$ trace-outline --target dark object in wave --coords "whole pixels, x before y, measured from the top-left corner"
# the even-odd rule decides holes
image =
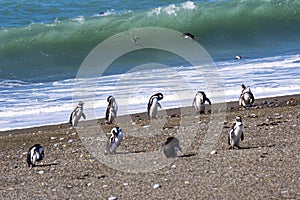
[[[187,32],[185,33],[184,33],[181,35],[185,38],[190,38],[194,40],[196,39],[196,36],[194,34]]]

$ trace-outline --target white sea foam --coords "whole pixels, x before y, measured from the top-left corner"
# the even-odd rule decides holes
[[[194,2],[190,1],[188,1],[181,4],[181,5],[183,9],[192,10],[196,9],[197,7]]]
[[[73,19],[73,21],[76,21],[80,23],[81,24],[83,24],[85,21],[85,17],[81,15],[78,16]]]
[[[104,77],[85,79],[71,79],[46,83],[29,83],[14,81],[5,81],[0,84],[1,107],[0,108],[0,130],[5,130],[67,122],[70,114],[76,104],[78,99],[82,99],[85,103],[84,110],[87,114],[88,119],[104,117],[105,111],[107,104],[106,98],[110,95],[114,95],[119,106],[119,111],[118,115],[122,115],[140,112],[146,112],[147,105],[149,97],[154,93],[161,92],[164,94],[164,99],[160,101],[164,109],[185,106],[190,106],[195,93],[199,90],[205,91],[207,95],[213,103],[217,103],[221,101],[232,101],[238,99],[242,83],[250,86],[256,98],[270,97],[274,96],[296,94],[300,94],[300,55],[292,55],[288,56],[274,57],[259,59],[250,59],[227,61],[217,63],[219,74],[223,81],[226,98],[222,100],[217,96],[213,96],[214,92],[208,87],[208,80],[198,75],[204,67],[196,66],[188,67],[184,66],[159,69],[137,71],[119,75],[103,76]],[[78,90],[74,92],[75,86],[80,86]],[[73,101],[74,96],[77,96],[76,101]]]
[[[190,1],[186,1],[188,2],[181,3],[180,5],[171,4],[165,7],[158,7],[153,9],[146,14],[149,16],[156,15],[160,15],[161,13],[165,13],[169,15],[176,16],[177,16],[177,14],[180,9],[189,10],[195,10],[197,7],[194,2]]]

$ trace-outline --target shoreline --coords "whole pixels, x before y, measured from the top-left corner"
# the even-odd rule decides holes
[[[0,199],[30,199],[34,198],[43,199],[169,199],[294,199],[300,198],[300,179],[299,175],[300,155],[299,143],[300,105],[300,95],[255,100],[257,107],[245,108],[239,108],[237,102],[231,102],[227,104],[226,115],[224,121],[220,122],[222,129],[220,134],[206,152],[200,152],[211,123],[210,117],[219,113],[208,113],[198,116],[194,115],[194,109],[190,109],[183,116],[180,109],[170,109],[165,112],[166,120],[159,132],[149,131],[154,124],[149,125],[146,113],[132,114],[130,122],[123,123],[122,128],[125,134],[125,138],[117,150],[117,154],[109,155],[101,155],[103,141],[98,139],[106,138],[105,133],[109,132],[113,125],[106,125],[103,119],[85,121],[79,124],[79,129],[70,129],[67,124],[38,127],[4,132],[0,137],[1,154],[0,159]],[[183,131],[185,138],[180,138],[180,144],[183,152],[175,159],[167,160],[158,160],[163,166],[156,170],[154,163],[149,164],[149,155],[153,152],[159,152],[162,145],[170,135],[178,136],[179,130]],[[227,136],[230,129],[230,122],[238,115],[243,117],[245,140],[241,142],[241,149],[230,150],[227,141]],[[26,155],[28,150],[32,145],[37,143],[43,145],[45,152],[45,158],[30,170],[26,163]],[[295,105],[287,105],[286,102],[293,97],[297,101]],[[192,119],[188,124],[180,124],[182,119]],[[148,137],[144,138],[135,133],[146,133]],[[142,172],[133,172],[142,165]],[[142,156],[143,160],[135,160],[135,156]],[[99,132],[99,125],[104,129],[104,133]],[[76,131],[86,131],[89,135],[82,134]],[[155,153],[160,157],[164,154]],[[191,144],[187,138],[192,139]],[[140,128],[141,132],[135,131]]]
[[[12,129],[0,131],[0,137],[2,136],[6,136],[10,134],[14,135],[17,134],[22,134],[22,132],[27,133],[33,132],[37,132],[41,130],[53,130],[57,128],[66,128],[70,127],[68,122],[63,122],[61,123],[54,124],[48,125],[39,125],[31,127]],[[294,94],[292,95],[277,96],[271,97],[266,97],[258,99],[255,99],[254,105],[253,107],[257,106],[261,106],[262,102],[266,101],[267,102],[271,102],[280,106],[286,106],[286,102],[290,99],[293,98],[297,100],[297,104],[299,104],[300,94]],[[217,103],[213,105],[217,106],[221,104],[226,104],[226,110],[232,110],[239,109],[238,101],[228,101],[230,102],[218,103]],[[140,113],[135,113],[124,115],[118,117],[122,117],[134,115],[146,115],[146,112],[138,112]],[[187,108],[191,108],[189,107],[179,107],[177,108],[169,108],[165,110],[170,112],[170,111],[183,109]],[[97,120],[104,121],[104,118],[98,118],[94,119],[90,119],[84,120],[86,122],[96,121]],[[205,105],[208,107],[205,109],[210,109],[210,105]],[[277,103],[274,103],[275,100]],[[82,119],[79,121],[83,121]]]

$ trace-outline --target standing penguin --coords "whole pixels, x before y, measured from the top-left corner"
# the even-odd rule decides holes
[[[153,95],[152,95],[149,100],[148,105],[147,112],[148,110],[148,116],[150,119],[157,118],[157,113],[158,107],[162,108],[161,104],[157,101],[159,101],[163,99],[163,94],[161,93],[157,93]]]
[[[233,148],[235,147],[240,148],[240,141],[242,141],[244,140],[243,127],[242,117],[241,116],[237,116],[234,123],[233,123],[228,135],[228,144],[232,146],[229,148]]]
[[[182,152],[182,150],[180,146],[179,145],[179,140],[175,137],[168,137],[166,142],[162,145],[162,150],[163,152],[167,159],[168,158],[173,158],[177,157],[177,155],[179,151]]]
[[[245,107],[249,107],[253,105],[254,101],[254,96],[250,89],[250,88],[248,85],[247,87],[243,84],[240,86],[242,87],[242,91],[239,99],[239,105]]]
[[[124,135],[121,128],[117,127],[115,127],[111,129],[110,136],[107,142],[106,149],[106,153],[116,153],[116,150],[117,148],[120,144],[123,139]]]
[[[43,160],[44,156],[44,151],[43,147],[39,144],[35,144],[35,145],[31,147],[27,153],[27,160],[26,160],[28,164],[28,167],[32,168],[32,167],[36,166],[35,164],[40,161]]]
[[[192,106],[194,106],[198,114],[199,113],[204,113],[205,107],[205,101],[207,101],[211,106],[211,102],[206,96],[206,94],[202,91],[198,91],[195,96],[193,101]]]
[[[107,99],[108,105],[106,111],[106,115],[105,120],[106,118],[106,123],[113,123],[114,120],[117,116],[118,106],[116,102],[114,97],[110,95]]]
[[[86,117],[84,113],[83,112],[83,104],[85,104],[81,101],[80,101],[77,106],[72,112],[70,116],[69,123],[70,123],[72,127],[77,127],[78,123],[79,119],[80,121],[81,115],[85,120],[86,118]]]

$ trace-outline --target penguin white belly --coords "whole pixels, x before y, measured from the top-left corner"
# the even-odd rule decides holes
[[[203,101],[203,97],[198,94],[196,96],[195,103],[195,107],[198,113],[199,112],[203,112],[205,108],[205,103]]]
[[[113,108],[110,108],[108,119],[108,120],[111,124],[114,120],[115,118],[115,113]]]
[[[239,103],[240,106],[244,106],[245,108],[245,103],[243,97],[240,97],[239,102]]]
[[[246,105],[252,104],[251,103],[251,98],[249,93],[246,93],[242,96],[244,96],[245,104]]]
[[[77,126],[80,119],[82,115],[83,112],[80,108],[80,110],[76,112],[75,116],[73,117],[73,121],[72,122],[74,126]]]
[[[242,127],[240,126],[238,126],[232,134],[234,134],[233,141],[232,141],[234,146],[240,146],[240,143],[242,131]]]
[[[36,162],[38,159],[39,159],[37,153],[35,151],[36,148],[32,148],[31,150],[31,154],[32,158],[31,156],[31,161],[33,164],[34,166]]]
[[[118,136],[117,138],[116,136],[114,143],[112,143],[111,150],[113,152],[115,152],[117,148],[120,144],[123,139],[123,134],[121,131]]]
[[[157,116],[158,104],[158,100],[156,99],[154,99],[152,104],[150,108],[149,115],[150,113],[150,118],[155,118]]]
[[[239,101],[239,105],[241,106],[248,107],[252,105],[252,101],[251,96],[249,92],[245,92],[247,93],[243,93],[240,98]]]

